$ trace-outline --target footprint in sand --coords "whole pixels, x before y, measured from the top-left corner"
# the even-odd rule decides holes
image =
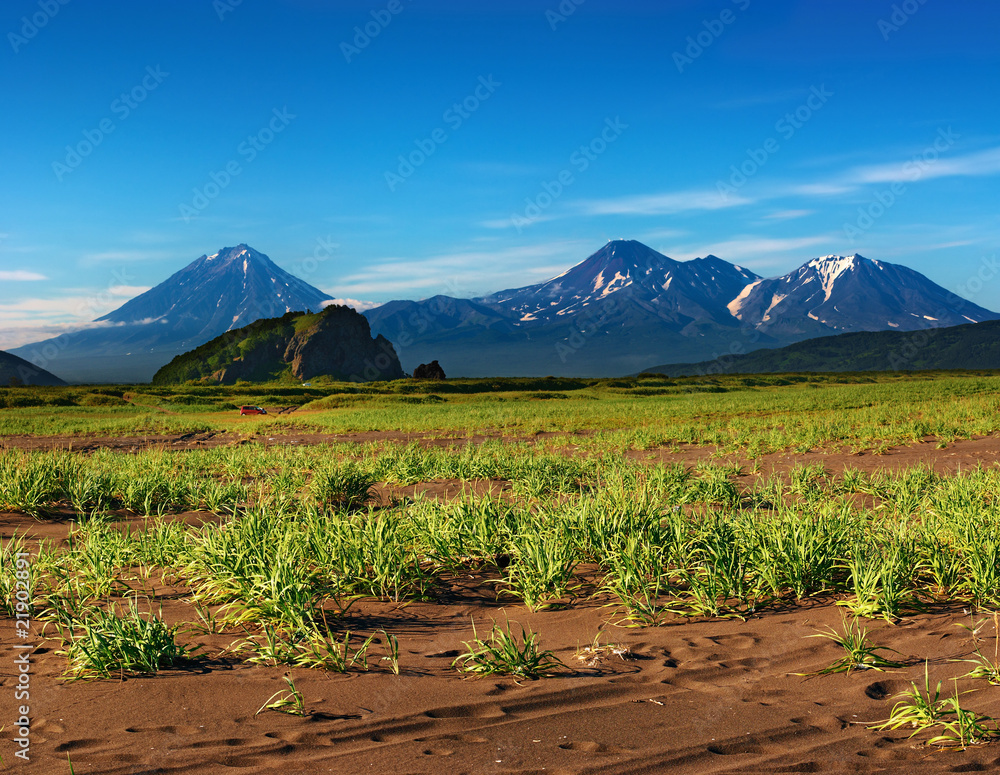
[[[720,755],[759,754],[765,753],[765,749],[760,745],[747,741],[749,742],[741,742],[712,745],[707,746],[707,750],[712,753]]]
[[[32,730],[47,735],[58,735],[66,732],[65,727],[56,722],[51,722],[44,718],[40,718],[32,722]],[[38,742],[44,742],[49,738],[40,738]]]
[[[816,761],[807,761],[802,763],[771,767],[770,771],[776,773],[816,773],[824,771],[825,767]]]
[[[909,687],[909,683],[902,680],[894,680],[890,679],[877,681],[870,684],[865,688],[864,692],[869,698],[877,700],[884,700],[894,696],[905,690]]]
[[[189,743],[187,747],[194,749],[210,748],[217,747],[233,747],[245,745],[249,742],[241,738],[227,738],[225,739],[207,740]]]
[[[724,635],[710,636],[706,639],[718,645],[742,650],[751,649],[757,646],[761,641],[761,639],[752,634],[730,634]]]
[[[73,752],[88,749],[95,749],[106,745],[107,741],[95,739],[78,739],[64,742],[56,746],[54,750],[57,752]]]
[[[490,705],[460,705],[434,709],[426,711],[424,715],[433,719],[470,718],[496,718],[506,715],[505,711],[498,706]]]
[[[125,732],[136,734],[147,734],[153,732],[157,732],[187,736],[196,735],[205,731],[198,727],[187,725],[164,725],[166,726],[144,727],[132,727],[126,728]]]
[[[575,741],[558,745],[560,749],[567,750],[598,754],[612,754],[627,753],[631,749],[611,745],[607,745],[591,741]]]
[[[483,743],[488,742],[487,738],[470,734],[447,734],[428,737],[415,738],[415,742],[434,742],[449,741],[467,743]]]

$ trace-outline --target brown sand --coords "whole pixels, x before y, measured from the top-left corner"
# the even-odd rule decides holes
[[[448,603],[371,604],[350,610],[344,625],[367,633],[383,625],[400,637],[401,676],[379,669],[342,675],[295,669],[291,673],[311,712],[304,719],[269,711],[253,716],[262,703],[283,686],[283,669],[247,666],[221,657],[187,670],[170,670],[153,677],[68,683],[57,678],[64,665],[47,640],[32,658],[31,762],[24,772],[67,773],[66,754],[71,754],[76,773],[389,772],[406,773],[885,772],[960,772],[993,770],[1000,762],[1000,746],[937,752],[905,739],[906,734],[871,731],[865,724],[888,716],[895,694],[923,676],[922,659],[929,659],[932,682],[965,672],[947,659],[969,655],[969,637],[955,624],[968,620],[958,611],[923,615],[895,624],[873,623],[872,638],[913,658],[913,666],[887,673],[863,672],[806,678],[793,673],[820,670],[842,654],[826,639],[809,638],[819,627],[840,625],[842,610],[826,601],[748,620],[678,621],[657,628],[633,629],[606,625],[612,613],[591,603],[536,614],[458,590]],[[563,677],[517,682],[510,678],[462,679],[449,667],[476,619],[480,632],[505,615],[541,633],[542,643],[572,667]],[[604,627],[603,639],[628,646],[635,658],[610,657],[590,668],[573,656]],[[1000,695],[981,681],[978,692],[964,698],[963,705],[1000,716]],[[0,666],[5,722],[11,723],[13,672],[9,655]],[[165,619],[191,615],[190,609],[163,589]],[[219,649],[236,635],[191,635],[186,639]],[[20,768],[8,739],[1,754]]]
[[[911,663],[900,670],[805,677],[794,674],[822,669],[844,654],[832,641],[808,637],[824,627],[841,628],[842,610],[829,598],[766,613],[747,621],[675,619],[657,628],[616,627],[617,616],[599,600],[580,599],[565,609],[531,613],[521,606],[500,604],[482,578],[458,578],[440,588],[437,601],[404,605],[370,602],[351,607],[340,625],[365,636],[383,627],[399,637],[401,675],[395,677],[374,659],[371,671],[341,675],[298,669],[290,671],[310,713],[302,718],[257,709],[284,684],[285,669],[249,666],[221,652],[242,634],[184,633],[183,642],[205,645],[209,661],[151,676],[88,682],[62,681],[65,659],[53,653],[58,644],[32,631],[30,764],[15,758],[11,736],[18,703],[14,700],[13,621],[0,617],[0,750],[7,770],[68,774],[67,753],[77,773],[151,774],[156,773],[627,773],[971,772],[1000,770],[1000,743],[958,751],[938,751],[907,739],[908,731],[878,732],[866,724],[888,717],[897,693],[922,680],[927,659],[932,685],[941,679],[946,694],[968,666],[949,661],[970,656],[969,617],[957,607],[869,626],[872,641],[900,651]],[[557,678],[518,682],[510,678],[464,679],[450,667],[476,622],[480,634],[505,617],[539,632],[542,643],[571,667]],[[1000,439],[988,438],[956,443],[941,451],[929,443],[880,455],[772,456],[775,471],[799,463],[823,462],[831,472],[846,465],[867,469],[925,464],[943,472],[1000,459]],[[65,538],[70,522],[0,514],[0,539],[16,531],[54,540]],[[1000,689],[964,679],[962,706],[1000,717]],[[573,656],[600,632],[602,641],[626,645],[635,658],[609,657],[590,667]],[[176,589],[153,584],[167,622],[191,621],[195,614]],[[441,497],[453,497],[462,487],[453,481],[413,487]],[[705,459],[709,453],[691,449],[662,458],[672,462]],[[211,515],[189,514],[178,517],[195,525]],[[475,486],[481,492],[505,484],[486,481]]]

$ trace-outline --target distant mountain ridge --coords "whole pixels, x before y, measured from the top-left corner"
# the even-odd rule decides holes
[[[959,369],[980,370],[1000,369],[1000,321],[993,320],[979,323],[911,331],[856,332],[811,339],[777,349],[761,350],[739,355],[732,355],[698,363],[664,364],[649,367],[645,372],[666,374],[671,377],[722,374],[746,374],[808,372],[902,371]]]
[[[68,380],[80,382],[96,381],[145,382],[174,356],[192,349],[227,331],[237,329],[259,319],[276,317],[295,310],[320,310],[330,296],[277,266],[268,256],[244,244],[223,248],[213,255],[203,255],[153,288],[141,294],[94,322],[105,325],[86,329],[51,340],[23,346],[12,351],[29,361],[41,353],[56,353],[56,357],[48,359]]]
[[[848,331],[907,330],[999,319],[1000,315],[959,297],[907,267],[868,259],[860,255],[816,257],[782,277],[768,279],[712,255],[681,262],[670,258],[635,240],[611,241],[582,262],[550,280],[469,300],[440,296],[422,301],[394,301],[365,312],[375,330],[397,343],[405,369],[438,358],[449,374],[468,376],[612,376],[639,371],[655,363],[696,362],[720,353],[745,352]]]
[[[781,277],[765,278],[713,255],[679,262],[635,240],[612,240],[581,262],[548,281],[465,300],[441,295],[418,301],[395,300],[364,312],[373,333],[392,342],[405,371],[437,359],[450,376],[616,376],[650,369],[653,364],[696,363],[724,354],[782,347],[803,340],[846,332],[889,330],[905,331],[1000,319],[1000,315],[957,296],[907,267],[856,255],[817,257]],[[280,268],[265,255],[243,244],[200,257],[166,280],[80,331],[16,349],[13,353],[74,381],[147,381],[176,354],[187,352],[226,332],[293,311],[322,309],[330,296]]]
[[[15,386],[60,386],[66,384],[63,380],[47,371],[36,366],[21,358],[6,352],[0,351],[0,387]]]

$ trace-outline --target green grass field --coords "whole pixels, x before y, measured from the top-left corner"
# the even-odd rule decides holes
[[[758,617],[817,599],[838,604],[856,620],[898,618],[962,606],[982,612],[1000,607],[1000,468],[982,466],[945,476],[919,466],[894,473],[828,470],[818,463],[767,477],[715,459],[693,466],[630,459],[628,450],[710,444],[752,459],[775,451],[880,450],[934,436],[940,444],[998,430],[1000,378],[991,374],[781,376],[762,378],[506,381],[403,382],[367,386],[192,388],[109,387],[3,391],[0,433],[99,435],[225,431],[241,434],[410,431],[446,437],[487,434],[483,443],[431,446],[382,440],[299,445],[227,444],[209,449],[72,452],[0,450],[0,511],[24,515],[26,528],[4,542],[0,562],[0,608],[9,618],[30,610],[66,657],[66,677],[94,679],[128,672],[144,674],[208,658],[326,670],[400,669],[397,642],[389,627],[359,638],[341,624],[345,611],[363,601],[434,601],[458,578],[476,578],[495,599],[536,611],[588,604],[605,607],[608,623],[645,628],[688,617]],[[468,644],[456,671],[544,676],[562,668],[528,633],[497,627]],[[470,486],[460,498],[376,500],[374,490],[441,480]],[[829,670],[878,666],[862,629],[826,634],[849,652]],[[30,540],[31,526],[71,516],[68,541]],[[223,654],[202,654],[187,641],[194,630],[230,636]],[[188,617],[168,625],[158,614],[157,588],[188,605]],[[300,407],[294,414],[239,418],[235,408],[242,403]],[[470,485],[483,479],[505,483],[501,492],[475,496]],[[173,518],[189,511],[210,518],[195,526]],[[536,432],[566,433],[532,440]],[[31,554],[30,575],[20,558]]]
[[[405,381],[367,385],[333,384],[312,389],[284,385],[162,388],[138,387],[0,389],[0,435],[133,435],[220,431],[244,433],[348,433],[366,431],[399,431],[466,435],[484,432],[518,436],[547,432],[598,431],[600,436],[588,443],[619,450],[684,443],[706,445],[757,455],[773,451],[840,448],[876,450],[934,435],[945,441],[994,432],[1000,424],[1000,377],[992,374],[931,373],[918,375],[788,375],[674,379],[652,377],[622,380],[458,380],[436,383]],[[236,408],[243,404],[299,408],[292,414],[240,418]]]

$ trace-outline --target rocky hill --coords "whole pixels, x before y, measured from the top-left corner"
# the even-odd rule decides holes
[[[319,313],[290,312],[279,318],[264,319],[222,335],[191,351],[176,357],[153,376],[153,384],[178,384],[192,379],[211,383],[232,384],[239,380],[255,382],[291,378],[302,381],[325,375],[337,380],[356,381],[376,381],[397,379],[405,376],[391,342],[381,336],[372,338],[368,320],[349,307],[331,305]]]

